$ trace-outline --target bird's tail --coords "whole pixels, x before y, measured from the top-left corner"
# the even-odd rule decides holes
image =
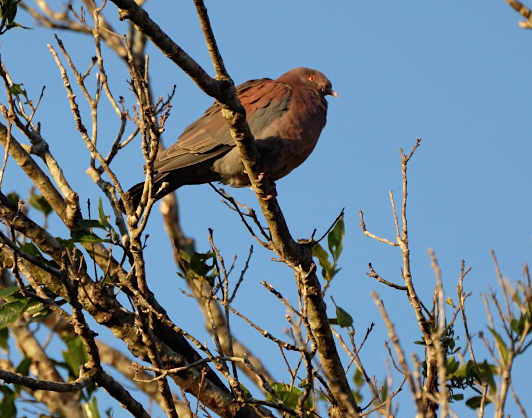
[[[146,183],[142,182],[135,185],[128,190],[126,194],[134,209],[136,209],[140,203],[145,184]],[[159,191],[161,187],[167,176],[165,175],[159,175],[154,178],[153,184],[153,188],[154,192]],[[176,188],[167,188],[156,195],[156,199],[160,199],[170,192]],[[125,214],[125,208],[121,199],[119,203],[120,209]]]
[[[142,182],[137,184],[130,188],[127,192],[127,197],[129,197],[129,201],[131,202],[134,209],[136,209],[140,203],[144,187],[145,182]]]
[[[144,182],[142,182],[135,185],[129,189],[126,193],[126,198],[128,198],[130,203],[133,205],[133,208],[137,208],[140,202],[142,195],[144,187]],[[125,207],[122,199],[120,199],[119,202],[119,208],[124,214],[125,212]]]

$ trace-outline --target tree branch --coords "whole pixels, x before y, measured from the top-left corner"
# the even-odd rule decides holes
[[[261,164],[252,134],[246,121],[245,112],[238,99],[234,85],[228,75],[215,42],[203,1],[195,0],[200,19],[214,66],[217,73],[216,80],[209,77],[203,69],[165,34],[133,0],[110,0],[120,8],[120,19],[129,19],[149,38],[161,49],[163,53],[185,71],[202,90],[217,100],[229,125],[239,153],[271,232],[276,254],[287,264],[295,270],[297,283],[303,284],[305,300],[308,306],[309,322],[318,342],[318,350],[323,367],[337,401],[346,415],[357,416],[358,407],[345,375],[326,314],[326,306],[321,294],[321,286],[315,273],[316,269],[312,259],[311,250],[295,242],[291,235],[281,210],[275,198],[269,198],[272,184],[267,176],[261,176]]]

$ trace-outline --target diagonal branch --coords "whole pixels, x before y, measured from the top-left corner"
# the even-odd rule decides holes
[[[520,21],[518,25],[522,28],[528,29],[532,29],[532,11],[526,6],[522,3],[516,0],[505,0],[509,5],[526,19],[528,20],[524,21]]]
[[[271,182],[267,176],[261,176],[261,166],[253,136],[246,121],[245,112],[237,97],[234,85],[228,75],[217,47],[204,3],[200,0],[194,0],[216,72],[216,79],[211,78],[193,59],[171,40],[149,16],[132,0],[111,0],[120,8],[120,19],[129,19],[169,58],[185,71],[202,90],[217,100],[229,125],[239,153],[271,232],[276,254],[287,264],[295,270],[297,282],[302,285],[311,328],[316,337],[320,359],[334,395],[343,413],[349,416],[357,416],[358,408],[343,369],[326,314],[326,306],[321,294],[321,288],[312,259],[311,250],[295,242],[291,235],[281,210],[275,198],[265,199],[270,194]]]

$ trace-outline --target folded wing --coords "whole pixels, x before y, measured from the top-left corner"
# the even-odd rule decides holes
[[[179,137],[176,143],[158,154],[154,164],[155,170],[159,175],[165,173],[200,163],[227,152],[235,145],[228,125],[221,112],[220,106],[215,102],[205,113],[202,117],[187,127]],[[237,87],[237,94],[246,111],[247,119],[251,130],[257,139],[260,139],[260,134],[282,116],[288,109],[289,103],[292,96],[291,88],[286,84],[265,78],[257,80],[251,80]]]

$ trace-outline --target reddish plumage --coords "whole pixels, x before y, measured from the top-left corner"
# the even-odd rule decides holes
[[[290,71],[275,80],[268,79],[252,80],[237,87],[237,94],[246,111],[247,120],[255,139],[257,148],[262,158],[264,171],[274,180],[282,178],[303,162],[313,150],[326,123],[327,106],[326,95],[338,96],[332,89],[330,81],[319,71],[300,67]],[[250,184],[237,151],[228,126],[218,104],[213,104],[202,117],[185,129],[175,144],[158,154],[154,163],[156,175],[154,179],[154,194],[159,190],[164,181],[170,185],[155,197],[158,199],[184,185],[197,184],[220,181],[233,187],[244,187]],[[128,190],[135,206],[140,200],[144,183],[140,183]]]

